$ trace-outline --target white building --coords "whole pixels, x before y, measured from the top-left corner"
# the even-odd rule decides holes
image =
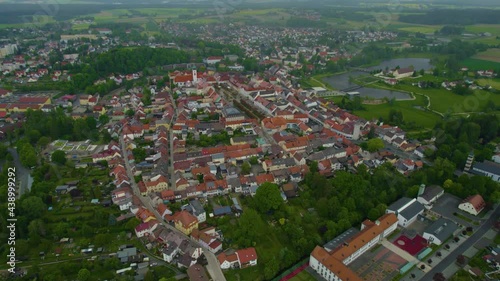
[[[386,213],[393,213],[397,215],[398,219],[398,225],[403,227],[407,227],[417,219],[418,215],[422,214],[424,210],[424,206],[414,198],[415,199],[406,198],[408,197],[404,197],[390,205],[386,211]]]
[[[489,177],[493,180],[497,182],[500,182],[500,164],[498,163],[493,162],[489,161],[485,161],[483,162],[475,162],[471,171],[472,173],[480,175]]]
[[[458,227],[455,223],[450,220],[444,218],[440,218],[431,225],[425,230],[423,234],[423,238],[436,245],[440,245],[449,238],[454,235],[455,231],[457,231]]]
[[[385,237],[391,234],[397,228],[398,220],[395,214],[390,213],[382,216],[375,222],[367,220],[361,225],[361,231],[338,247],[334,250],[329,252],[322,247],[318,246],[314,249],[310,256],[309,266],[328,281],[359,281],[363,280],[357,274],[346,266],[374,246]]]
[[[431,205],[439,198],[444,194],[444,189],[439,186],[436,185],[430,186],[421,185],[419,189],[417,200],[419,202],[425,206],[429,207]]]
[[[481,195],[477,194],[477,195],[470,196],[467,198],[461,203],[460,203],[458,207],[459,209],[476,216],[483,210],[486,204],[484,200]]]

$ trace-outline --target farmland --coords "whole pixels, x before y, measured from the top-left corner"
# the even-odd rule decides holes
[[[498,48],[492,48],[485,51],[477,54],[472,58],[482,60],[495,62],[500,63],[500,49]]]
[[[500,62],[490,61],[480,59],[472,58],[468,58],[462,61],[461,62],[461,66],[469,68],[471,70],[488,70],[490,69],[495,70],[500,69]]]

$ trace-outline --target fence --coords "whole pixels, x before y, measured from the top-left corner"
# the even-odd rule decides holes
[[[273,281],[283,281],[288,280],[302,271],[308,266],[309,258],[309,257],[306,258],[300,261],[290,268],[283,272],[272,280]]]

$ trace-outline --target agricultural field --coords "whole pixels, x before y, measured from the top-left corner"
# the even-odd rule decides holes
[[[473,58],[468,58],[460,62],[461,67],[466,67],[470,69],[471,70],[496,70],[500,69],[500,62],[491,61]]]
[[[434,33],[434,32],[439,30],[442,26],[415,25],[415,26],[402,27],[398,28],[398,30],[403,31],[414,33],[420,32],[425,34]]]
[[[492,48],[477,54],[472,58],[482,60],[495,62],[500,63],[500,48]]]

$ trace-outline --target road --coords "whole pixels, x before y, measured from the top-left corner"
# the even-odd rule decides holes
[[[144,197],[140,194],[138,186],[135,182],[133,174],[132,174],[130,165],[127,160],[125,141],[124,143],[123,137],[120,137],[120,143],[125,161],[125,166],[134,194],[138,196],[144,206],[154,214],[156,218],[162,225],[171,230],[187,238],[195,245],[202,248],[205,256],[208,262],[207,269],[213,280],[222,281],[226,281],[224,274],[223,274],[218,261],[214,254],[204,247],[199,243],[193,240],[188,236],[185,235],[174,227],[164,221],[162,217],[152,205],[148,197]]]
[[[437,273],[443,272],[446,268],[456,261],[457,256],[465,252],[469,248],[475,244],[479,239],[481,239],[486,232],[493,227],[493,225],[497,220],[500,213],[499,206],[497,206],[493,212],[488,220],[482,224],[480,228],[469,238],[465,241],[438,264],[432,268],[429,272],[424,275],[420,280],[426,281],[428,280],[432,280],[434,275]]]
[[[16,169],[16,180],[19,184],[19,188],[18,197],[19,197],[25,193],[30,191],[31,187],[32,179],[30,175],[31,171],[27,168],[26,168],[21,164],[18,153],[17,153],[16,149],[12,148],[8,148],[8,150],[11,154],[13,158],[14,165]]]

